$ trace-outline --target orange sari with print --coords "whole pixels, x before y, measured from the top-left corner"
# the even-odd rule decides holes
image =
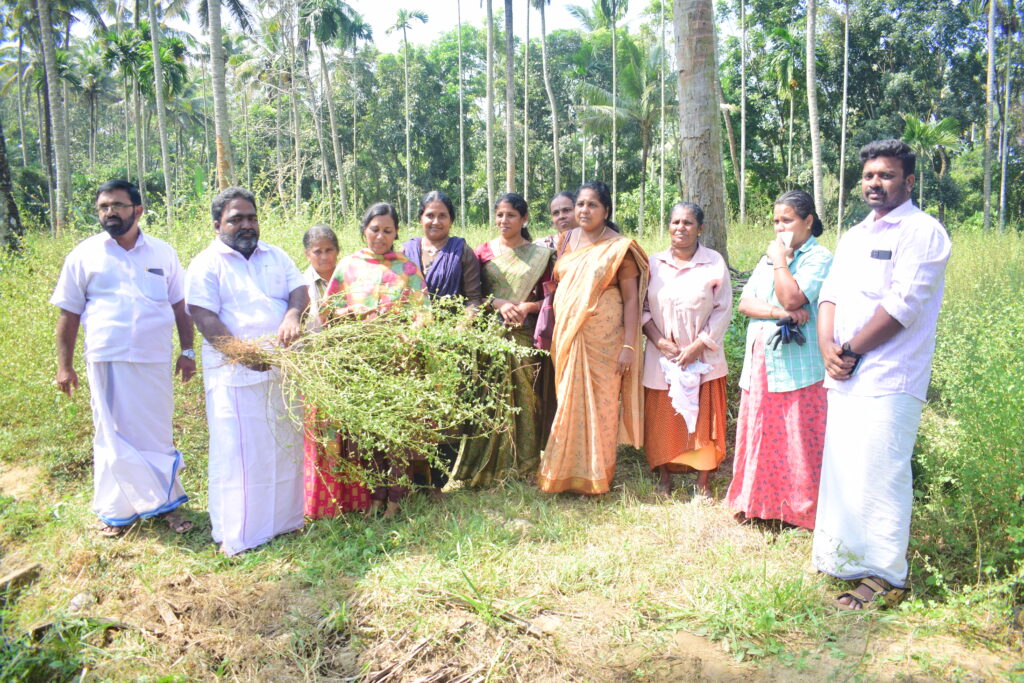
[[[555,317],[552,346],[558,406],[537,477],[538,487],[547,492],[569,491],[587,494],[598,494],[608,491],[615,472],[616,448],[619,442],[641,447],[643,435],[642,363],[641,332],[639,322],[633,339],[624,340],[623,301],[617,282],[617,273],[625,258],[631,253],[639,269],[638,303],[643,301],[648,283],[648,262],[646,254],[631,238],[617,236],[567,253],[556,261],[553,278],[558,282],[553,305]],[[621,376],[616,373],[617,359],[624,343],[634,346],[634,363],[629,372]]]

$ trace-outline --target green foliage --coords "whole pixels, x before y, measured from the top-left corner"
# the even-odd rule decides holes
[[[1024,487],[1021,477],[1024,448],[1024,359],[1017,345],[1024,336],[1024,246],[1017,236],[972,235],[956,241],[949,269],[946,296],[937,334],[930,402],[922,423],[916,462],[914,531],[912,537],[914,563],[926,585],[940,595],[964,585],[980,585],[1003,576],[1024,558]]]
[[[27,635],[10,639],[4,638],[0,648],[0,680],[16,683],[40,683],[75,681],[84,666],[83,650],[86,646],[85,639],[94,632],[85,621],[55,624],[47,630],[40,642],[33,642]]]

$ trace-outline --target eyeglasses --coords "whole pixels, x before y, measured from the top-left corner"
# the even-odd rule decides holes
[[[127,204],[119,202],[115,202],[107,204],[100,204],[96,207],[98,215],[113,212],[118,213],[128,208],[132,208],[136,206],[135,204]]]

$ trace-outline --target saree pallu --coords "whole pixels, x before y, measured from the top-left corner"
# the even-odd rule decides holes
[[[694,470],[709,471],[717,469],[726,456],[726,428],[727,420],[726,377],[721,377],[701,384],[699,388],[697,421],[693,433],[689,432],[684,418],[674,409],[668,390],[645,388],[645,429],[644,446],[648,464],[652,470],[660,466],[667,466],[670,472],[681,472]]]
[[[541,373],[543,358],[535,356],[524,358],[509,355],[504,402],[520,410],[511,417],[507,430],[468,439],[453,469],[452,478],[476,486],[487,486],[508,474],[526,475],[536,470],[541,449],[547,438],[550,423],[544,419],[548,411],[543,400],[546,392],[542,381],[552,382],[551,373]],[[548,280],[553,251],[541,246],[528,243],[495,257],[486,242],[475,252],[483,263],[482,276],[485,295],[516,302],[536,300],[542,282]],[[535,316],[530,316],[524,325],[509,329],[509,336],[520,345],[532,348]]]
[[[552,348],[558,405],[537,477],[538,487],[547,492],[569,491],[594,495],[608,491],[615,472],[616,448],[619,442],[641,447],[643,438],[643,409],[641,387],[643,355],[640,351],[640,326],[638,322],[634,338],[624,341],[636,349],[630,371],[622,376],[616,373],[617,360],[624,342],[623,299],[614,279],[624,259],[631,252],[639,270],[638,309],[646,293],[648,278],[648,260],[641,248],[630,238],[618,236],[567,253],[556,262],[554,276],[558,283],[554,301],[555,321]]]

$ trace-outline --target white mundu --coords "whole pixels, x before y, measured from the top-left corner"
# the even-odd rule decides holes
[[[140,233],[134,247],[127,251],[105,232],[82,241],[66,258],[50,303],[79,316],[85,329],[85,353],[94,425],[94,511],[105,524],[117,527],[173,510],[188,500],[178,478],[184,462],[172,439],[173,396],[171,363],[174,316],[171,306],[182,300],[182,271],[175,251],[162,240]]]
[[[228,363],[205,339],[202,349],[209,435],[209,505],[213,538],[229,556],[263,544],[275,536],[303,526],[303,438],[295,407],[284,395],[277,371],[259,372]],[[186,280],[186,305],[200,307],[217,314],[232,334],[245,340],[275,334],[285,315],[290,291],[306,285],[302,275],[284,251],[261,242],[249,258],[216,239],[190,263]]]

